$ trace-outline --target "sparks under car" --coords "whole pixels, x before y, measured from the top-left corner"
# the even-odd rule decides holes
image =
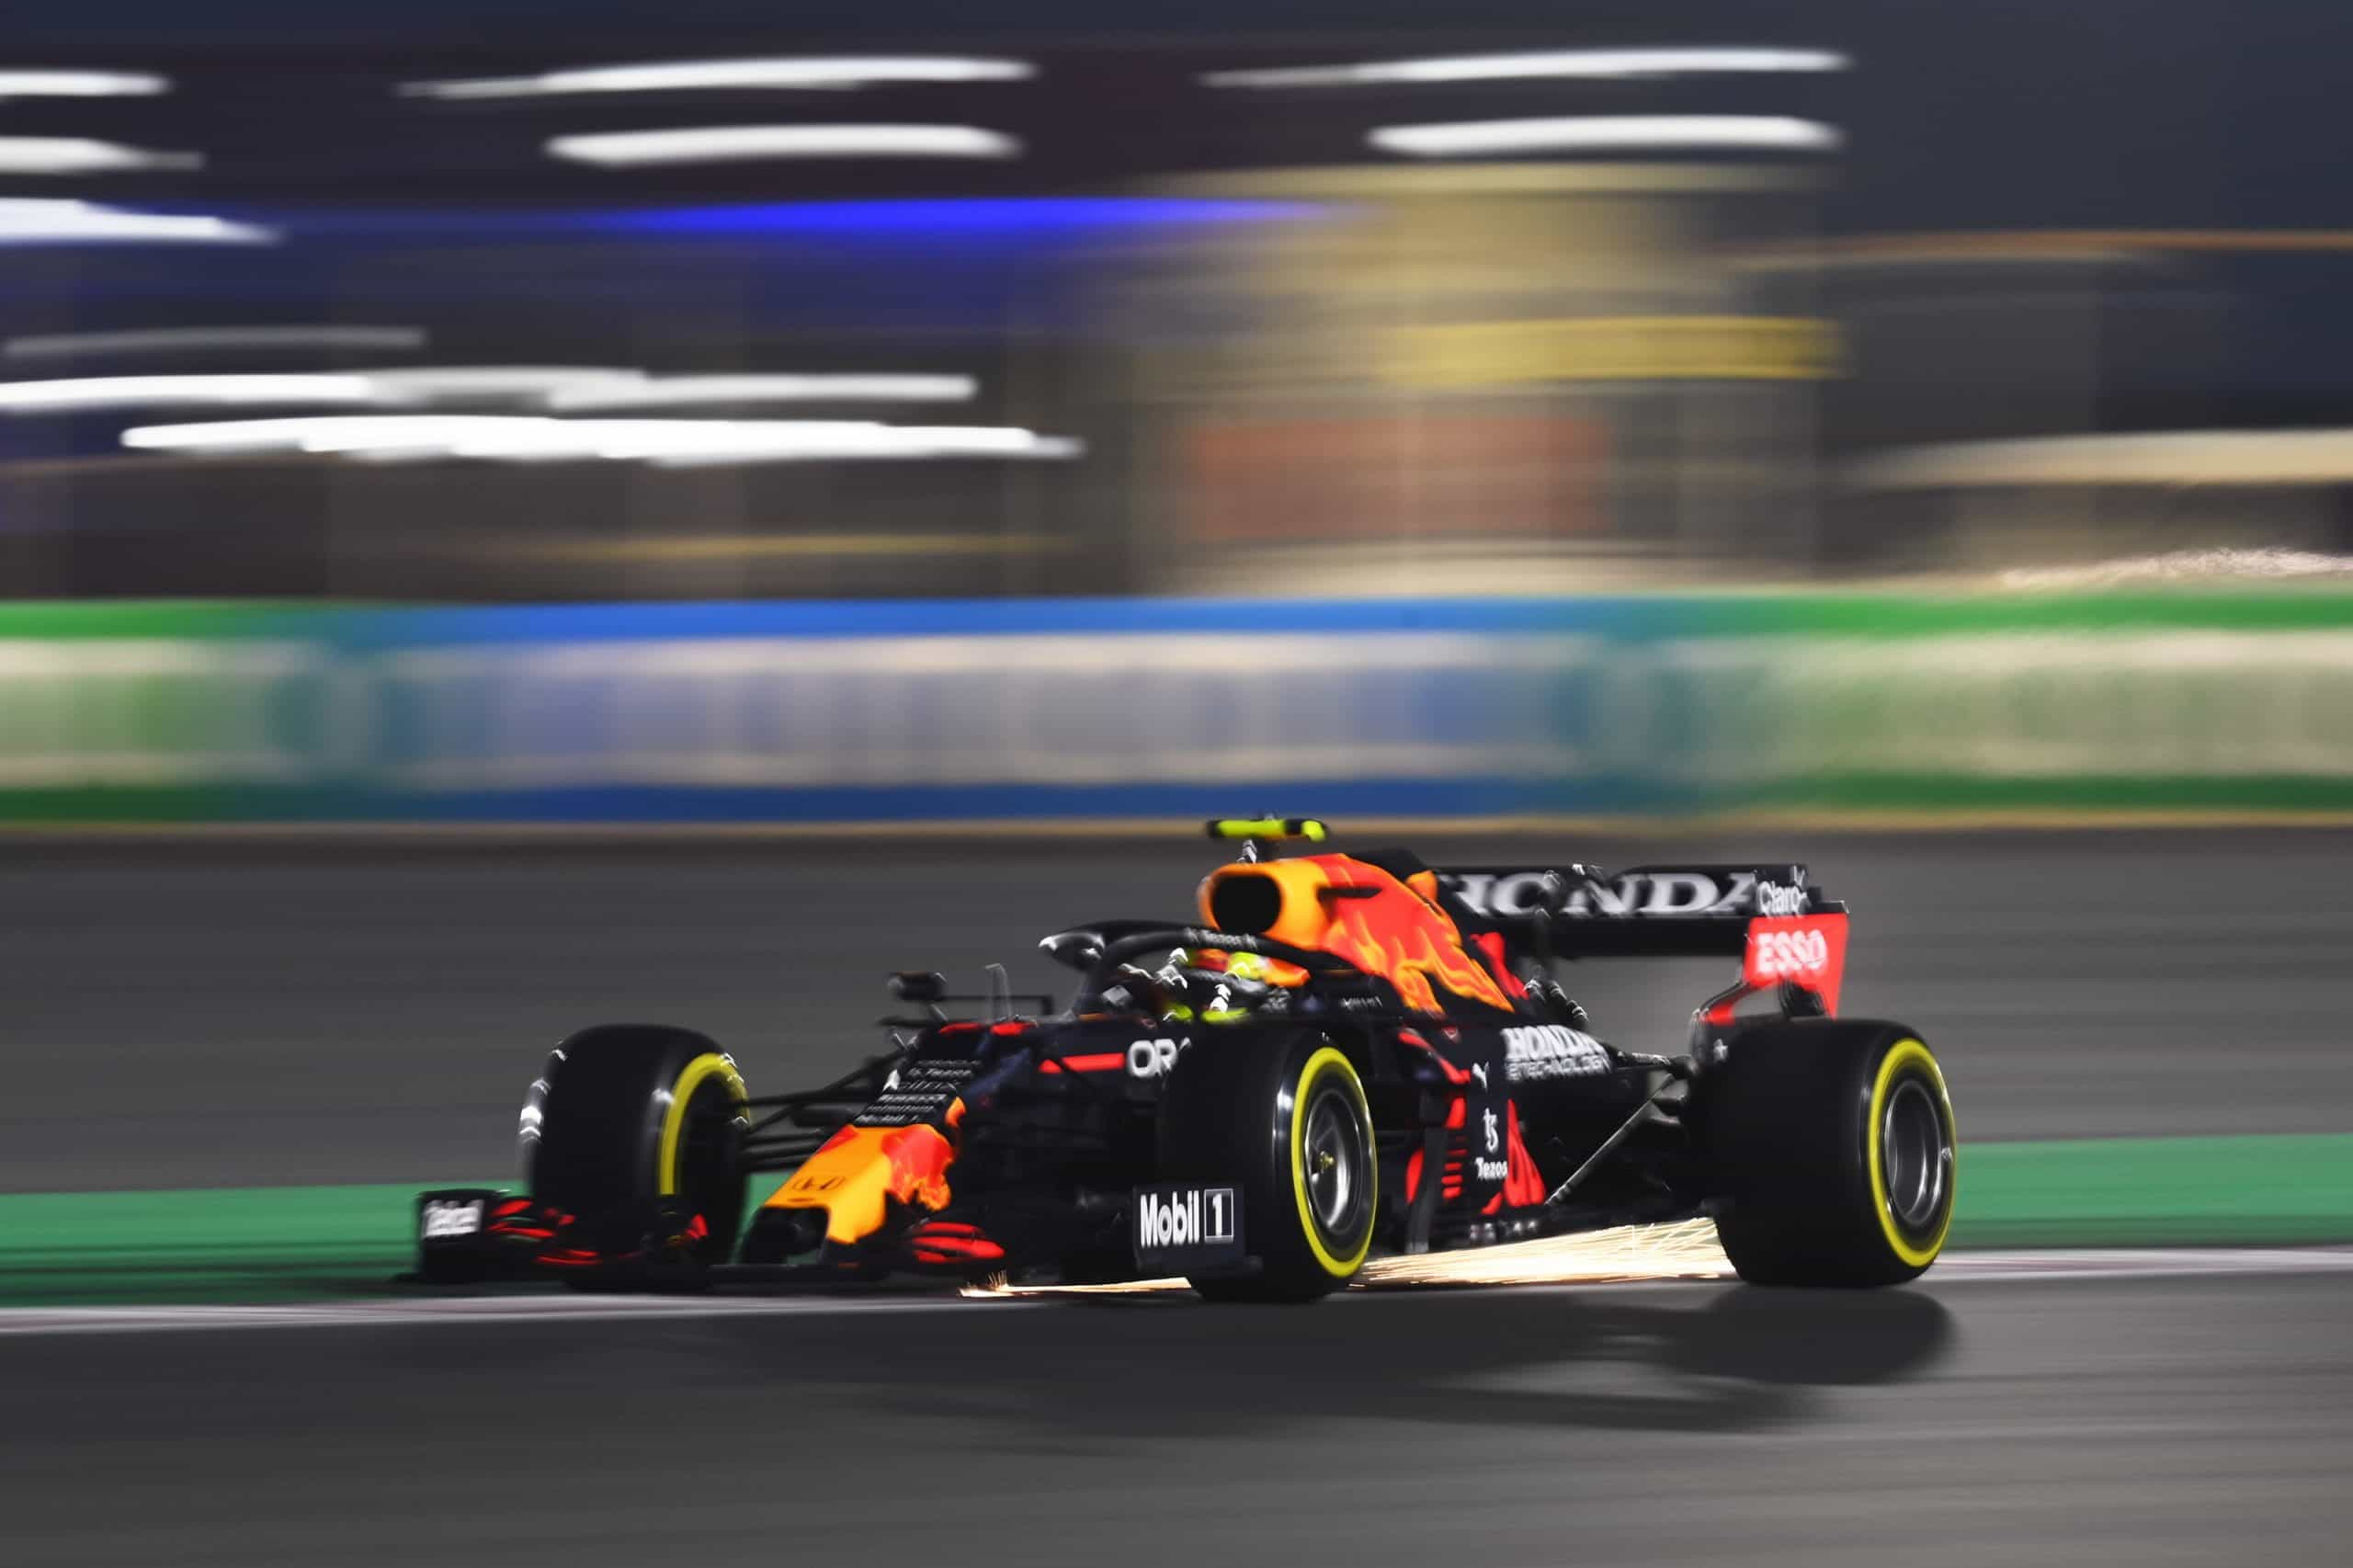
[[[444,1189],[419,1197],[420,1276],[435,1281],[530,1275],[618,1290],[860,1280],[907,1273],[1063,1283],[1181,1277],[1211,1299],[1301,1301],[1344,1287],[1373,1255],[1422,1253],[1709,1215],[1741,1278],[1758,1283],[1871,1286],[1911,1279],[1938,1257],[1953,1211],[1956,1129],[1939,1063],[1914,1028],[1836,1016],[1849,918],[1797,865],[1431,868],[1400,848],[1331,852],[1321,823],[1271,819],[1210,824],[1242,854],[1199,884],[1195,921],[1090,920],[1043,937],[1043,950],[1077,973],[1068,1006],[1011,995],[995,970],[986,996],[952,998],[937,974],[897,974],[886,1050],[820,1088],[761,1096],[718,1042],[681,1027],[626,1024],[585,1028],[553,1051],[522,1110],[523,1190]],[[1691,1015],[1681,1051],[1651,1055],[1601,1040],[1554,976],[1567,960],[1711,954],[1739,966]],[[1262,859],[1259,845],[1289,841],[1310,852]],[[981,1003],[982,1017],[949,1017],[957,1001]]]

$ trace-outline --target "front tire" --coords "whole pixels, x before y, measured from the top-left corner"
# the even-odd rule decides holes
[[[1732,1037],[1728,1058],[1709,1067],[1703,1080],[1700,1139],[1716,1174],[1716,1231],[1742,1279],[1766,1285],[1871,1287],[1904,1282],[1922,1274],[1941,1253],[1952,1220],[1958,1142],[1949,1095],[1937,1058],[1914,1030],[1891,1023],[1825,1018],[1760,1024]]]
[[[741,1224],[747,1186],[738,1149],[749,1123],[747,1087],[732,1059],[700,1033],[658,1026],[602,1026],[574,1034],[555,1050],[526,1104],[521,1149],[527,1186],[534,1198],[576,1217],[585,1242],[614,1252],[670,1237],[651,1235],[675,1216],[686,1228],[672,1256],[701,1264],[724,1262],[732,1254]],[[686,1220],[699,1217],[699,1234]]]
[[[1193,1278],[1193,1287],[1211,1301],[1305,1302],[1328,1294],[1353,1279],[1371,1248],[1379,1182],[1373,1127],[1360,1075],[1345,1053],[1317,1036],[1281,1040],[1247,1033],[1196,1040],[1176,1062],[1160,1113],[1160,1164],[1164,1180],[1235,1183],[1241,1194],[1245,1241],[1263,1267],[1256,1275]]]

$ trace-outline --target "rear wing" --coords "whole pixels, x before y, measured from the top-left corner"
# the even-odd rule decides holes
[[[1467,930],[1493,929],[1515,957],[1740,957],[1745,983],[1755,989],[1791,980],[1820,994],[1834,1013],[1843,972],[1847,908],[1812,881],[1806,866],[1787,863],[1774,866],[1724,865],[1641,866],[1610,874],[1595,866],[1439,868],[1436,873]]]

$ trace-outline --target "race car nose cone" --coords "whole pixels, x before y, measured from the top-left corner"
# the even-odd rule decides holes
[[[758,1215],[742,1253],[745,1263],[773,1265],[813,1260],[824,1244],[828,1213],[823,1207],[787,1209],[764,1209]]]

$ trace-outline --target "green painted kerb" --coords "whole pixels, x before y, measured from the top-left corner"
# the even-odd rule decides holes
[[[312,1300],[382,1293],[411,1261],[414,1199],[419,1187],[456,1181],[394,1185],[0,1196],[0,1305]],[[2353,1134],[2108,1140],[1964,1145],[1961,1155],[1959,1207],[1951,1244],[1964,1247],[2353,1243]]]
[[[2211,1137],[1962,1144],[1953,1245],[1971,1246],[2306,1244],[2353,1241],[2353,1134]]]
[[[142,1302],[280,1301],[381,1293],[391,1277],[412,1264],[415,1193],[431,1186],[498,1185],[426,1181],[413,1184],[297,1187],[0,1195],[0,1305]]]

